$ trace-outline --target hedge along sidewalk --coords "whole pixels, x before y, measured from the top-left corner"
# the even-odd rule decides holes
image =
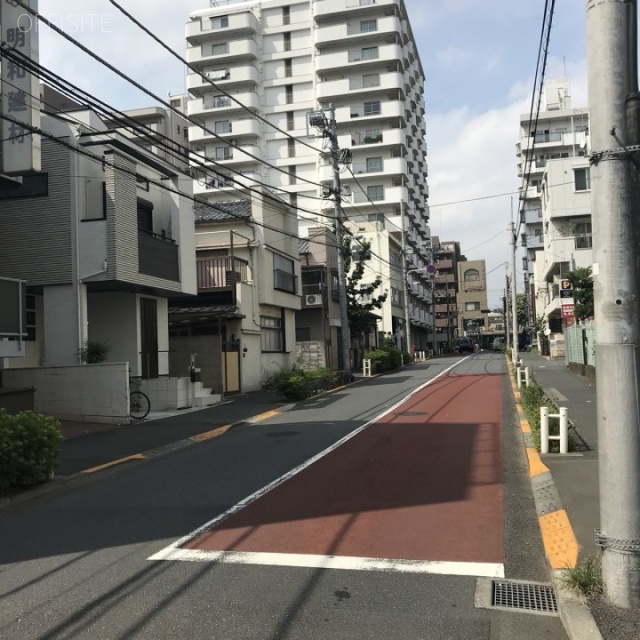
[[[57,467],[63,438],[58,421],[51,417],[31,411],[25,411],[15,414],[10,414],[0,407],[0,495],[40,484],[51,478]]]

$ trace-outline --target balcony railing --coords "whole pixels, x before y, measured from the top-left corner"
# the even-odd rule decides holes
[[[237,283],[247,281],[248,265],[247,261],[237,258],[229,256],[220,256],[222,257],[202,258],[198,258],[196,263],[197,273],[197,282],[199,291],[207,291],[223,289],[233,289]]]
[[[149,233],[139,228],[138,235],[138,247],[139,273],[177,282],[180,280],[179,263],[179,247],[174,241],[158,234]]]

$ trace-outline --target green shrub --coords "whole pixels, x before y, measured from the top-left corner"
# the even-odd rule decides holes
[[[295,367],[290,371],[283,371],[279,373],[270,380],[266,386],[270,389],[274,391],[286,401],[296,401],[303,400],[310,397],[315,393],[334,388],[342,384],[341,372],[325,369],[309,371]]]
[[[0,409],[0,490],[16,487],[27,487],[47,480],[57,467],[62,440],[59,422],[51,417],[30,411],[26,411],[10,416],[4,409]]]
[[[81,364],[98,364],[106,361],[110,348],[108,344],[98,341],[91,341],[89,340],[84,343],[78,354],[78,359]]]
[[[369,359],[375,364],[375,371],[378,373],[395,369],[402,365],[402,356],[403,352],[395,346],[386,342],[384,347],[369,352],[366,356]],[[410,357],[408,353],[404,352],[408,358]]]
[[[401,353],[404,365],[415,361],[415,357],[407,351],[402,351]]]
[[[593,597],[604,593],[604,584],[602,575],[601,560],[600,555],[593,555],[588,557],[581,563],[575,567],[564,569],[561,579],[565,586],[576,594],[588,597]]]

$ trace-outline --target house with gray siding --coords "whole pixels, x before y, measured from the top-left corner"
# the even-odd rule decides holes
[[[81,348],[89,341],[106,343],[109,363],[125,363],[126,375],[139,379],[157,407],[163,395],[172,396],[158,381],[169,376],[168,298],[196,294],[195,237],[191,178],[117,131],[110,131],[97,114],[86,108],[64,113],[42,115],[42,172],[22,177],[22,183],[16,186],[0,185],[0,275],[26,282],[28,321],[25,357],[0,360],[5,385],[30,385],[30,378],[55,369],[56,379],[75,379]],[[101,388],[100,397],[115,398],[111,407],[81,408],[69,399],[67,412],[61,409],[55,413],[95,418],[123,419],[122,412],[128,414],[128,378],[118,378],[111,388]],[[81,378],[91,378],[91,365],[83,366]],[[119,395],[123,395],[127,406],[122,406]],[[174,406],[179,405],[176,390]],[[180,374],[189,376],[187,367]]]

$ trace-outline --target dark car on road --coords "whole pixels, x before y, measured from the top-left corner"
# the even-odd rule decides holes
[[[470,338],[464,337],[458,339],[457,349],[459,353],[466,352],[472,353],[474,350],[474,346]]]

